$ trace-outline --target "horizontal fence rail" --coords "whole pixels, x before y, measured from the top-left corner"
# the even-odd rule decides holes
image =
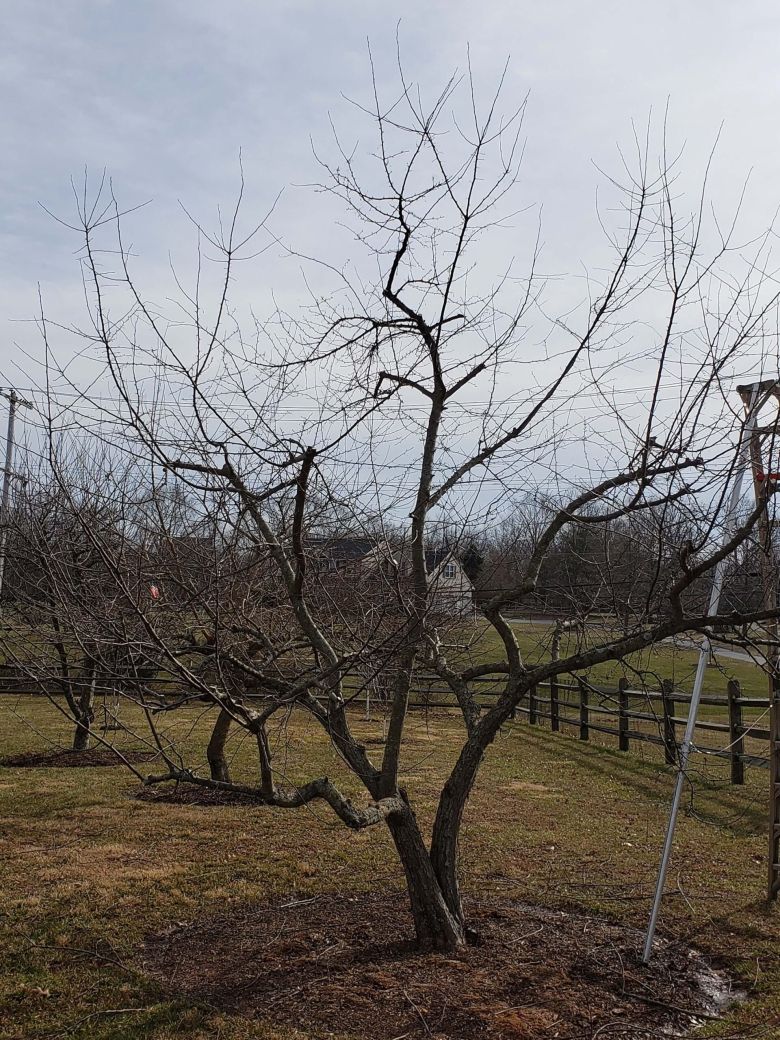
[[[592,733],[615,737],[620,752],[629,752],[633,743],[648,743],[662,747],[667,764],[677,763],[679,737],[687,722],[685,706],[690,704],[691,695],[675,689],[670,681],[664,681],[658,689],[631,689],[623,678],[614,687],[596,686],[582,677],[566,682],[554,680],[533,686],[512,716],[536,727],[546,723],[553,732],[575,732],[581,741],[589,741]],[[730,779],[733,784],[744,784],[745,767],[768,767],[768,757],[757,752],[771,739],[768,724],[770,697],[743,696],[738,680],[729,680],[726,695],[704,693],[700,700],[702,708],[696,723],[694,745],[697,751],[730,762]],[[447,682],[437,675],[417,674],[410,698],[410,709],[458,709],[458,704]],[[155,688],[172,696],[181,696],[181,683],[169,677],[117,678],[95,686],[98,699]],[[343,683],[346,697],[355,707],[364,706],[367,714],[389,703],[376,681],[364,681],[353,675]],[[0,693],[41,694],[42,682],[14,672],[0,665]],[[476,701],[484,706],[495,702],[502,683],[486,675],[472,681]],[[57,696],[59,684],[52,678],[45,692]],[[248,698],[263,696],[259,691],[248,688],[241,692]]]
[[[630,688],[626,679],[621,679],[615,687],[596,686],[583,678],[568,682],[552,681],[535,685],[515,710],[514,717],[526,720],[532,727],[547,723],[553,732],[575,731],[581,741],[589,741],[592,733],[615,736],[619,751],[629,752],[633,742],[647,743],[663,747],[665,760],[669,765],[677,764],[680,738],[687,723],[686,705],[690,705],[691,695],[675,689],[670,681],[664,681],[658,690]],[[699,700],[704,709],[697,718],[693,744],[699,753],[730,761],[730,782],[743,785],[745,766],[767,768],[768,759],[757,745],[770,742],[769,719],[770,697],[743,696],[739,681],[729,680],[726,695],[704,693]],[[437,676],[419,676],[410,700],[410,708],[459,708],[448,686]],[[475,695],[478,702],[489,704],[497,698],[497,680],[484,677],[472,682],[489,687]],[[350,687],[356,699],[367,697],[367,686],[356,684]]]

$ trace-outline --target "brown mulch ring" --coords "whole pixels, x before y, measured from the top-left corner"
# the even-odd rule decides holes
[[[143,950],[144,969],[174,995],[230,1012],[255,1017],[275,1027],[293,1027],[318,1040],[335,1035],[372,1040],[478,1040],[484,1038],[515,1040],[594,1038],[631,1040],[687,1031],[716,1015],[735,998],[727,978],[690,947],[660,943],[649,968],[640,964],[642,934],[594,916],[496,900],[481,901],[466,908],[481,940],[453,956],[420,953],[412,944],[411,920],[400,894],[355,896],[329,895],[233,909],[227,914],[177,924],[163,934],[149,938]]]
[[[66,749],[57,749],[40,752],[25,752],[0,759],[0,766],[16,768],[35,767],[77,768],[86,767],[118,766],[123,764],[122,759],[134,764],[154,760],[159,754],[151,749],[147,751],[118,749],[119,754],[106,747],[96,747],[82,751],[74,751]]]
[[[173,785],[143,787],[135,793],[135,798],[142,801],[165,804],[184,805],[194,805],[208,807],[215,807],[235,805],[242,806],[255,806],[262,804],[260,799],[238,791],[214,789],[185,783]]]

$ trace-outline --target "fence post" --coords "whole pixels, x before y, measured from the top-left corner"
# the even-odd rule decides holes
[[[579,739],[585,741],[589,740],[589,721],[588,698],[588,691],[586,682],[580,679],[579,681],[580,701],[580,732]]]
[[[740,785],[744,784],[744,735],[741,702],[741,690],[740,683],[736,680],[730,679],[727,685],[729,720],[730,746],[731,784]]]
[[[529,690],[529,703],[528,718],[529,724],[533,725],[537,723],[537,690],[536,685],[532,685]]]
[[[552,678],[549,685],[550,691],[550,717],[551,731],[558,732],[560,728],[559,699],[558,683],[556,678]]]
[[[667,764],[675,764],[677,757],[677,748],[674,718],[675,702],[673,696],[674,685],[672,680],[664,679],[661,686],[663,717],[663,725],[665,760]]]
[[[619,747],[620,751],[629,751],[629,719],[627,714],[629,705],[628,688],[628,679],[624,676],[619,679],[618,688],[618,725]]]

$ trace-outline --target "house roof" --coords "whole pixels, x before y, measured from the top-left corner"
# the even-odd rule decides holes
[[[432,549],[425,550],[425,563],[428,574],[432,574],[435,571],[449,558],[454,555],[452,549],[448,547]]]
[[[317,538],[310,541],[311,548],[318,554],[330,559],[347,561],[352,560],[362,559],[378,547],[378,541],[372,538],[350,537],[335,537],[333,538]]]
[[[311,539],[309,544],[316,554],[335,561],[350,561],[362,559],[375,552],[380,546],[387,544],[374,538],[344,536],[340,537]],[[458,560],[451,548],[447,546],[425,550],[425,557],[426,570],[429,575],[433,574],[449,559]]]

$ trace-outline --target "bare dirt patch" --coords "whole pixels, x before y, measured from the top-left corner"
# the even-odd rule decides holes
[[[162,787],[143,787],[135,793],[135,798],[141,801],[163,804],[200,806],[207,807],[222,807],[231,805],[246,806],[256,806],[263,803],[261,799],[239,791],[224,790],[185,784]]]
[[[731,1000],[729,981],[689,947],[662,944],[649,968],[640,964],[641,934],[601,918],[494,900],[470,905],[470,917],[480,941],[453,956],[420,953],[413,947],[411,922],[402,896],[333,896],[285,900],[273,906],[247,906],[190,923],[179,922],[168,931],[148,940],[142,953],[145,970],[174,994],[235,1013],[257,1017],[276,1026],[296,1027],[317,1040],[337,1034],[375,1040],[425,1037],[448,1040],[620,1037],[624,1040],[657,1037],[663,1029],[679,1033],[714,1015]]]
[[[119,755],[106,746],[80,751],[74,751],[66,749],[58,749],[40,752],[25,752],[0,759],[0,766],[12,768],[42,768],[46,767],[67,768],[118,766],[123,764],[123,759],[134,764],[150,761],[158,757],[155,751],[126,750],[119,749]]]

